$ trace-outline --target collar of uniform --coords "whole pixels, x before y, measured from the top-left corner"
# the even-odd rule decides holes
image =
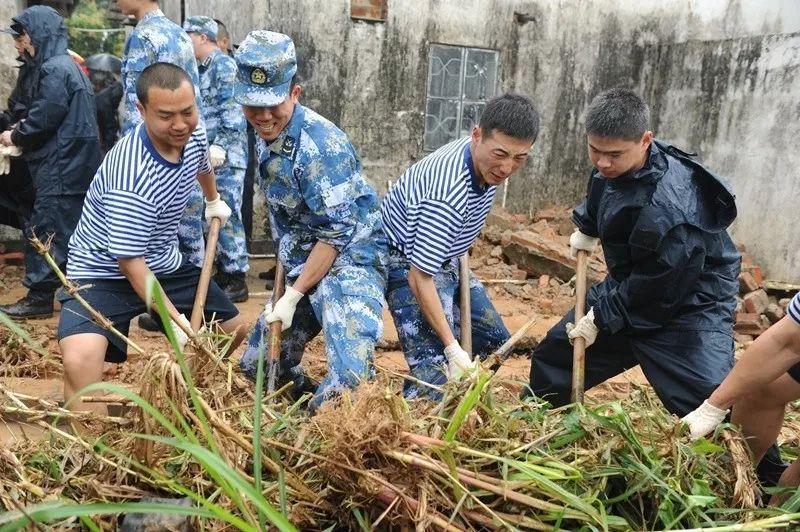
[[[206,68],[208,68],[211,64],[214,59],[218,54],[222,53],[220,49],[215,48],[200,62],[199,66]]]
[[[474,193],[480,195],[484,194],[488,189],[488,187],[484,185],[481,179],[477,174],[474,168],[473,160],[471,154],[471,142],[468,142],[465,146],[463,152],[465,163],[469,173],[470,184]]]
[[[165,17],[164,13],[163,12],[160,8],[158,8],[145,14],[140,21],[140,22],[144,22],[152,18],[161,17]]]
[[[272,152],[289,158],[293,157],[299,141],[300,135],[304,121],[304,110],[303,106],[299,104],[295,104],[292,116],[284,129],[276,139],[269,144],[269,148]]]

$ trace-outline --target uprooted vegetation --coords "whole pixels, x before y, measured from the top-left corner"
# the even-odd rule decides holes
[[[87,526],[88,515],[101,528],[112,529],[119,513],[137,510],[192,513],[208,529],[258,530],[259,516],[281,529],[330,529],[342,526],[357,529],[416,523],[425,529],[460,530],[509,529],[667,529],[718,526],[763,520],[765,526],[784,524],[799,516],[780,510],[756,509],[756,484],[744,445],[734,430],[726,429],[713,441],[690,443],[646,386],[619,401],[553,409],[543,402],[519,399],[487,369],[446,389],[442,402],[403,400],[399,382],[384,375],[326,404],[314,415],[308,415],[304,399],[291,403],[282,392],[263,399],[260,419],[252,414],[259,394],[225,362],[215,357],[223,338],[208,333],[187,360],[173,353],[154,353],[141,376],[138,395],[119,386],[106,386],[98,400],[117,405],[115,418],[70,414],[45,400],[33,401],[3,389],[2,405],[28,421],[48,430],[49,438],[17,443],[0,454],[0,500],[9,512],[0,518],[0,526],[22,525],[27,516],[66,528]],[[149,495],[193,500],[189,506],[170,504],[137,506],[128,502]],[[88,427],[79,435],[70,428],[73,420]]]

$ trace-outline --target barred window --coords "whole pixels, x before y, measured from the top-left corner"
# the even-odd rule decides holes
[[[455,139],[468,134],[474,124],[478,122],[488,99],[495,95],[499,54],[494,50],[436,44],[432,44],[429,53],[429,62],[424,143],[424,150],[431,151]]]

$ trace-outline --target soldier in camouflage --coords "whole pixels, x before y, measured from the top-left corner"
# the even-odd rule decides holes
[[[202,110],[199,74],[191,41],[182,28],[166,17],[155,0],[117,0],[117,5],[124,14],[133,16],[139,21],[125,44],[121,74],[124,93],[121,137],[143,120],[137,108],[136,83],[142,71],[148,66],[157,62],[165,62],[177,65],[188,73],[194,84],[197,104],[202,116]],[[190,198],[178,231],[181,251],[192,264],[201,268],[204,254],[203,217],[203,197],[198,184]]]
[[[281,379],[294,381],[296,389],[308,389],[308,383],[299,364],[307,342],[322,330],[325,336],[328,374],[316,389],[310,407],[315,408],[327,397],[372,376],[374,347],[382,332],[382,308],[387,256],[387,241],[382,231],[377,196],[361,174],[361,166],[355,151],[345,134],[328,120],[298,103],[301,87],[293,82],[297,68],[294,44],[287,35],[260,30],[250,33],[236,52],[238,71],[235,96],[258,135],[260,185],[265,194],[278,244],[278,258],[286,270],[287,286],[285,295],[275,302],[268,303],[251,334],[248,346],[240,362],[242,369],[252,377],[259,357],[263,356],[268,342],[268,324],[280,320],[283,329]]]
[[[210,161],[215,170],[218,188],[223,199],[233,211],[228,223],[220,230],[218,246],[216,281],[233,302],[244,302],[249,297],[244,275],[249,270],[244,228],[241,216],[241,207],[247,156],[246,122],[239,106],[232,95],[237,69],[233,58],[223,53],[217,44],[218,24],[214,19],[202,16],[194,16],[186,19],[183,28],[189,34],[199,66],[203,117],[210,146]]]

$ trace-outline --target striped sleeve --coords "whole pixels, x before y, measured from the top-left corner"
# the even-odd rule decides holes
[[[796,324],[800,325],[800,293],[797,293],[791,300],[787,308],[787,312],[788,314]]]
[[[108,253],[115,258],[132,258],[145,256],[149,240],[156,226],[158,213],[155,205],[136,193],[122,190],[112,190],[104,193],[103,198],[108,235]]]
[[[426,199],[419,203],[419,210],[418,223],[413,251],[409,260],[413,266],[430,275],[434,275],[439,272],[443,263],[450,258],[452,247],[463,226],[463,215],[445,201]]]

